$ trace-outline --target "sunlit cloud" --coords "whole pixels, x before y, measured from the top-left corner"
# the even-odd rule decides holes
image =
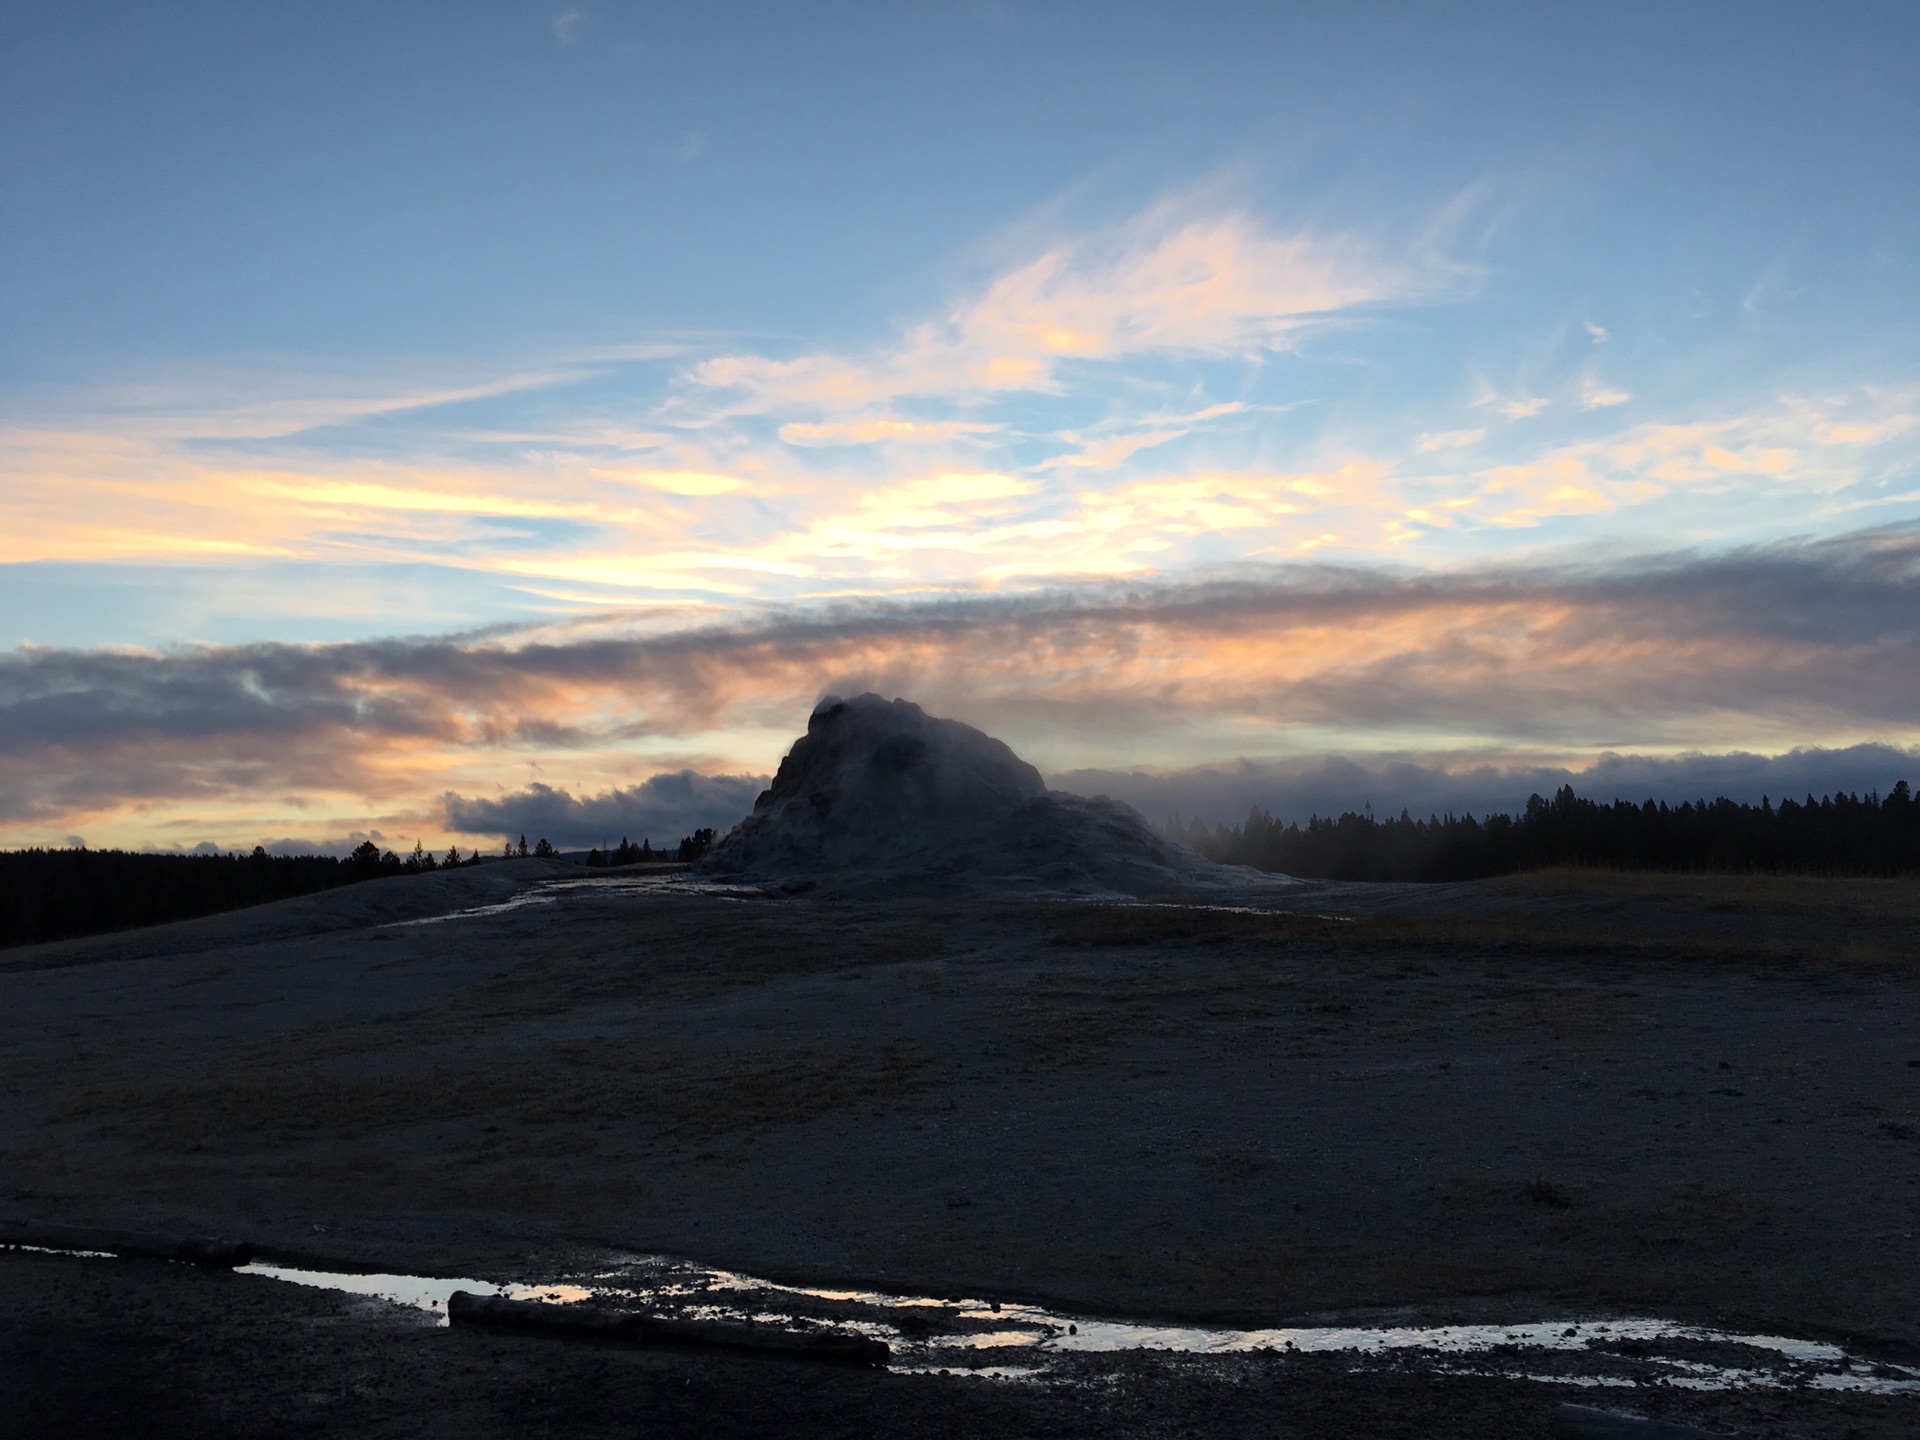
[[[1186,430],[1167,429],[1098,437],[1084,437],[1073,432],[1063,432],[1059,439],[1075,448],[1041,462],[1041,470],[1072,469],[1111,470],[1130,460],[1140,452],[1182,437]]]
[[[1143,547],[1166,543],[1171,537],[1253,530],[1271,533],[1276,548],[1286,546],[1291,532],[1323,524],[1328,508],[1367,507],[1375,498],[1386,468],[1367,462],[1353,462],[1336,470],[1289,475],[1202,475],[1145,479],[1107,491],[1085,493],[1081,498],[1086,525],[1106,542]]]
[[[1825,444],[1856,446],[1871,446],[1880,444],[1907,433],[1915,426],[1915,416],[1910,413],[1898,413],[1877,421],[1865,423],[1819,422],[1815,429],[1815,438]]]
[[[1061,245],[1002,275],[939,321],[922,323],[873,356],[806,355],[791,359],[734,354],[702,361],[688,373],[695,385],[732,394],[734,405],[770,412],[793,410],[843,414],[909,396],[965,397],[997,392],[1058,391],[1063,364],[1155,354],[1245,356],[1286,347],[1302,329],[1357,308],[1418,294],[1423,283],[1409,270],[1378,260],[1356,237],[1273,233],[1243,214],[1188,218],[1163,205],[1112,232]]]
[[[1582,380],[1580,388],[1580,404],[1583,409],[1588,410],[1608,408],[1629,403],[1633,396],[1622,388],[1607,385],[1591,376]]]
[[[1523,392],[1504,394],[1483,379],[1479,384],[1474,404],[1476,408],[1488,409],[1511,420],[1527,419],[1539,414],[1549,406],[1551,398],[1531,395]]]
[[[1862,451],[1906,433],[1911,417],[1897,407],[1912,402],[1910,394],[1865,393],[1815,402],[1794,396],[1746,413],[1687,423],[1657,423],[1635,426],[1610,439],[1555,447],[1530,461],[1479,472],[1479,494],[1499,507],[1475,511],[1493,525],[1532,525],[1549,516],[1590,513],[1652,503],[1675,494],[1724,494],[1739,486],[1757,500],[1756,485],[1796,493],[1812,501],[1870,481],[1872,468],[1846,451]]]
[[[730,494],[749,488],[747,482],[730,475],[694,471],[620,470],[591,467],[588,471],[594,478],[636,485],[673,495],[699,497]]]
[[[815,423],[791,422],[781,426],[778,433],[783,442],[797,446],[842,446],[899,443],[922,445],[945,443],[964,436],[990,434],[997,428],[987,424],[954,420],[942,421],[915,421],[889,417],[874,417],[855,421]]]
[[[1444,450],[1462,448],[1476,444],[1485,438],[1487,431],[1483,428],[1468,428],[1421,434],[1417,446],[1419,453],[1428,454]]]
[[[733,605],[843,593],[920,593],[1052,583],[1066,576],[1173,575],[1193,566],[1342,549],[1356,555],[1537,528],[1550,521],[1686,503],[1736,490],[1804,515],[1870,503],[1911,467],[1916,397],[1911,390],[1885,388],[1779,399],[1759,408],[1679,423],[1651,421],[1575,442],[1495,451],[1485,427],[1421,431],[1400,451],[1336,450],[1301,468],[1207,465],[1209,428],[1253,415],[1236,401],[1184,410],[1161,408],[1055,435],[1027,459],[984,445],[979,429],[957,429],[859,472],[809,468],[782,442],[701,444],[644,429],[476,453],[474,458],[406,461],[315,451],[259,453],[113,435],[0,430],[0,561],[164,563],[251,559],[320,563],[449,564],[572,595],[568,605],[618,604],[640,592]],[[947,446],[965,443],[975,451],[940,463]],[[850,421],[850,437],[888,441]]]
[[[1057,470],[1112,470],[1125,464],[1141,452],[1187,437],[1212,421],[1246,414],[1248,407],[1238,401],[1209,406],[1190,413],[1164,412],[1143,416],[1130,422],[1109,421],[1085,433],[1065,429],[1052,439],[1064,449],[1034,467],[1041,472]]]

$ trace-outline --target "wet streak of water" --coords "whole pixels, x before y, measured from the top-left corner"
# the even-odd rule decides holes
[[[1804,1387],[1825,1391],[1920,1396],[1920,1368],[1857,1357],[1836,1344],[1784,1336],[1727,1332],[1650,1317],[1613,1317],[1491,1325],[1307,1326],[1242,1329],[1188,1327],[1073,1316],[1032,1305],[776,1283],[668,1257],[631,1255],[600,1271],[533,1282],[318,1270],[264,1262],[239,1267],[238,1273],[380,1300],[426,1312],[445,1326],[449,1297],[457,1290],[557,1305],[591,1301],[657,1315],[750,1322],[776,1329],[855,1334],[882,1340],[893,1354],[889,1367],[905,1375],[938,1373],[1030,1382],[1072,1379],[1074,1359],[1131,1352],[1213,1358],[1347,1356],[1356,1365],[1592,1387],[1660,1386],[1715,1391]],[[100,1253],[7,1246],[79,1257],[115,1259]]]
[[[778,1283],[662,1257],[636,1256],[601,1271],[536,1285],[394,1275],[331,1275],[278,1266],[252,1265],[242,1272],[383,1298],[433,1312],[445,1323],[446,1299],[456,1289],[562,1304],[590,1300],[694,1318],[741,1320],[787,1329],[830,1329],[884,1340],[902,1373],[946,1372],[1004,1379],[1044,1380],[1072,1357],[1135,1352],[1209,1357],[1344,1355],[1361,1364],[1410,1365],[1432,1373],[1482,1375],[1599,1387],[1658,1385],[1705,1390],[1769,1389],[1804,1385],[1826,1390],[1920,1396],[1920,1368],[1862,1360],[1834,1344],[1785,1336],[1726,1332],[1651,1317],[1613,1317],[1492,1325],[1306,1326],[1241,1329],[1175,1326],[1066,1315],[1039,1306]]]
[[[544,882],[507,900],[413,919],[385,923],[383,929],[421,927],[494,916],[527,908],[552,904],[562,899],[673,895],[737,901],[770,899],[768,889],[675,872],[670,874],[608,875]],[[1260,905],[1129,900],[1116,896],[1092,897],[1068,894],[1051,896],[1038,892],[1021,898],[1075,901],[1104,907],[1181,912],[1201,912],[1272,917],[1277,916],[1352,924],[1355,916],[1288,910],[1283,902],[1290,898],[1283,893],[1269,897],[1271,903]]]
[[[617,897],[668,894],[690,895],[727,900],[764,898],[760,892],[676,873],[668,875],[616,875],[546,882],[504,901],[408,920],[390,922],[380,927],[385,929],[418,927],[499,915],[522,909],[555,903],[564,896],[578,893],[594,897]]]
[[[602,1291],[575,1284],[559,1283],[535,1285],[503,1284],[464,1278],[444,1278],[385,1273],[326,1272],[256,1262],[239,1268],[237,1273],[260,1276],[300,1285],[379,1299],[433,1313],[444,1326],[449,1298],[454,1291],[563,1304],[606,1297]]]

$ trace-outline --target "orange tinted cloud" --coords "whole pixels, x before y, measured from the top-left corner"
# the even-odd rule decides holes
[[[867,445],[885,443],[925,445],[942,444],[965,436],[991,434],[997,427],[979,423],[959,421],[917,421],[888,416],[876,416],[853,421],[817,423],[792,422],[781,426],[778,433],[784,443],[799,446]]]
[[[1174,206],[1162,206],[1109,233],[1058,246],[994,279],[979,295],[955,307],[943,320],[913,327],[894,343],[869,356],[808,355],[786,360],[752,355],[719,356],[693,366],[689,377],[700,386],[737,394],[734,404],[755,411],[801,409],[833,413],[866,410],[905,396],[963,397],[986,392],[1055,389],[1061,361],[1108,361],[1145,354],[1245,355],[1286,346],[1301,328],[1344,311],[1416,292],[1419,279],[1374,258],[1354,236],[1276,235],[1242,214],[1183,219]]]
[[[195,447],[155,438],[82,432],[0,430],[0,562],[345,561],[459,566],[601,605],[641,591],[728,605],[858,591],[872,594],[1040,584],[1071,575],[1165,574],[1199,562],[1399,549],[1439,533],[1484,534],[1728,493],[1798,507],[1876,503],[1871,478],[1897,463],[1913,430],[1914,394],[1886,390],[1813,400],[1793,397],[1750,411],[1684,422],[1652,422],[1473,469],[1482,430],[1427,432],[1401,452],[1327,448],[1314,466],[1232,469],[1159,448],[1245,413],[1237,404],[1161,413],[1052,437],[1054,452],[1017,465],[942,449],[980,436],[960,429],[900,458],[885,452],[864,470],[804,467],[784,445],[600,429],[478,460],[404,460]],[[847,440],[867,435],[871,419],[845,422]]]

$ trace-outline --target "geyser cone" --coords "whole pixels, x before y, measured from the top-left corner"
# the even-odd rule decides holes
[[[1153,829],[1137,812],[1119,802],[1048,792],[1040,773],[1000,741],[960,722],[931,717],[910,701],[869,694],[821,702],[751,814],[724,839],[703,868],[745,879],[786,882],[830,875],[840,889],[869,883],[899,886],[1136,895],[1200,885],[1216,887],[1235,871],[1215,865]]]
[[[802,737],[782,761],[771,787],[758,798],[752,815],[727,837],[716,859],[730,869],[796,865],[810,870],[860,867],[964,843],[1046,793],[1043,777],[1002,742],[957,721],[931,718],[915,703],[866,693],[847,701],[831,696],[816,708]]]

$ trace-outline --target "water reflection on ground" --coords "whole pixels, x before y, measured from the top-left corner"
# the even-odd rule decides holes
[[[447,1298],[456,1290],[558,1304],[590,1301],[687,1318],[740,1320],[795,1331],[826,1329],[880,1339],[892,1350],[894,1370],[1023,1380],[1072,1379],[1072,1358],[1129,1351],[1212,1357],[1346,1355],[1357,1364],[1599,1387],[1666,1386],[1707,1390],[1795,1388],[1920,1395],[1920,1368],[1862,1359],[1833,1344],[1782,1336],[1726,1332],[1649,1317],[1566,1319],[1499,1325],[1308,1326],[1242,1329],[1187,1327],[1065,1315],[1032,1305],[781,1284],[664,1257],[634,1256],[589,1274],[521,1284],[387,1274],[336,1274],[261,1263],[240,1272],[376,1298],[429,1311],[446,1324]]]
[[[561,1283],[537,1285],[498,1284],[473,1279],[429,1277],[384,1273],[329,1272],[256,1262],[239,1268],[237,1273],[255,1275],[306,1286],[378,1299],[432,1313],[445,1325],[449,1296],[458,1289],[480,1294],[564,1304],[603,1297],[601,1292],[584,1285]]]
[[[609,875],[544,882],[507,900],[421,918],[391,922],[381,927],[386,929],[418,927],[491,916],[554,903],[566,895],[583,894],[598,897],[649,896],[665,893],[727,899],[764,898],[762,892],[676,872],[667,874]]]
[[[693,896],[738,901],[775,899],[814,891],[814,883],[783,887],[748,885],[677,870],[634,874],[615,873],[541,882],[507,900],[381,925],[383,929],[420,927],[498,915],[569,899],[674,896]],[[1215,903],[1198,900],[1139,900],[1115,893],[1088,894],[1032,888],[1006,891],[1002,898],[1035,901],[1090,903],[1111,908],[1272,916],[1280,912],[1300,918],[1351,924],[1354,916],[1290,910],[1281,903],[1294,897],[1272,892],[1275,886],[1255,884],[1266,903],[1254,904]],[[1269,875],[1263,879],[1296,886],[1298,881]]]

